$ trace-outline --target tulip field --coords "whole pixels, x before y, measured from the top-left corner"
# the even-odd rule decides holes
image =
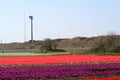
[[[52,56],[48,55],[50,56],[14,56],[9,57],[5,56],[6,57],[0,57],[0,80],[120,80],[120,60],[120,56],[106,56],[88,55],[61,55],[57,56],[53,55]]]

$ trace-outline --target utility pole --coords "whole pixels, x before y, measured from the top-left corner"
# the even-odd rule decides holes
[[[2,38],[0,43],[1,45],[1,47],[0,52],[3,53],[2,48]]]
[[[26,15],[24,13],[24,43],[26,40]]]
[[[29,16],[29,17],[31,20],[31,42],[33,42],[33,16]]]

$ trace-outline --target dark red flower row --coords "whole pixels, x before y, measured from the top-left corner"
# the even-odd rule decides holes
[[[24,80],[28,79],[26,80],[35,79],[33,80],[38,79],[36,80],[43,79],[62,79],[72,77],[78,77],[82,78],[82,77],[86,79],[86,77],[95,77],[93,76],[103,77],[120,76],[120,64],[118,63],[111,63],[107,64],[103,63],[105,64],[82,64],[66,65],[62,65],[46,66],[33,66],[11,67],[0,67],[0,78],[4,80],[8,80],[6,79],[13,80]],[[95,78],[89,78],[91,79],[87,79],[89,80],[93,80]],[[108,77],[107,79],[109,79]]]

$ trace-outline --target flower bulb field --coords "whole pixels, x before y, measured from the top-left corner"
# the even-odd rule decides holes
[[[0,58],[0,80],[120,80],[120,60],[120,56],[106,56],[88,55],[53,55],[49,56],[51,55],[47,56],[16,56],[7,57],[9,56],[1,57]]]

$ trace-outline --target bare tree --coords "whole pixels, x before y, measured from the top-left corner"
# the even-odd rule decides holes
[[[52,42],[50,38],[46,38],[46,40],[45,38],[42,45],[42,49],[45,51],[52,51]]]

